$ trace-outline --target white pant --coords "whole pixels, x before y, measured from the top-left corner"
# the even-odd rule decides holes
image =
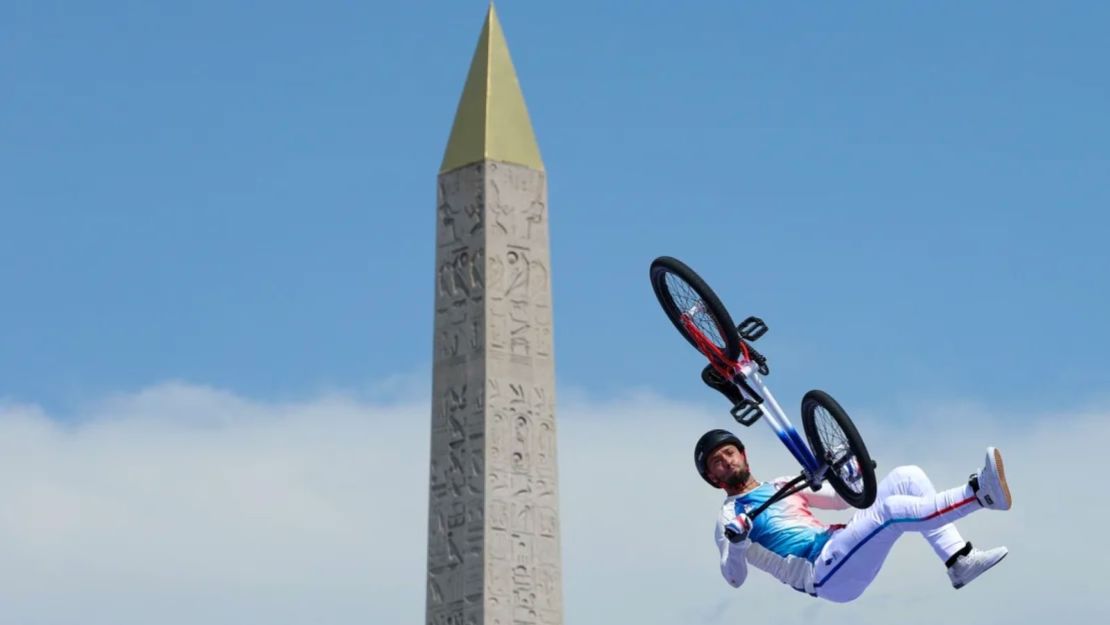
[[[969,484],[938,493],[924,472],[918,466],[900,466],[891,471],[878,485],[875,503],[867,509],[857,511],[849,523],[827,542],[815,564],[815,588],[818,596],[836,602],[848,602],[860,596],[877,574],[897,538],[906,532],[920,532],[942,560],[946,561],[965,544],[952,522],[981,508]]]

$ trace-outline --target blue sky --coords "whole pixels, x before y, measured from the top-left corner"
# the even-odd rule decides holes
[[[1105,396],[1110,387],[1108,274],[1110,255],[1101,241],[1110,224],[1110,91],[1105,76],[1107,7],[1087,2],[808,3],[502,2],[498,5],[549,174],[557,373],[560,386],[608,397],[642,385],[682,398],[712,401],[697,380],[698,358],[666,323],[645,278],[650,259],[665,253],[687,260],[713,284],[737,317],[761,314],[772,328],[761,344],[772,359],[772,385],[789,406],[809,387],[822,387],[848,402],[908,417],[935,392],[1017,410],[1033,402],[1080,404]],[[479,2],[194,2],[8,2],[0,20],[0,294],[0,397],[44,405],[62,413],[91,398],[177,379],[263,398],[297,398],[328,389],[367,390],[389,377],[430,375],[435,177],[485,7]]]

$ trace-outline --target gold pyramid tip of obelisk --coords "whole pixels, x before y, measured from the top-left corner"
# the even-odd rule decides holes
[[[441,166],[440,173],[487,159],[517,164],[539,170],[544,168],[523,96],[495,8],[491,2],[470,67]]]

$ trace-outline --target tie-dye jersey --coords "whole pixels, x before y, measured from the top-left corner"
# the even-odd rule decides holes
[[[813,562],[831,535],[831,528],[814,517],[803,494],[795,493],[771,505],[753,520],[749,536],[752,542],[782,557],[795,556]],[[761,505],[775,493],[781,484],[778,479],[774,482],[765,482],[752,491],[736,497],[734,502],[737,514],[750,512]]]

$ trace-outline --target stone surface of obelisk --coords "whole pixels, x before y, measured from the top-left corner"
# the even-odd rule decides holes
[[[495,10],[490,5],[458,107],[438,179],[433,381],[426,624],[434,625],[562,625],[562,586],[557,481],[553,346],[546,180],[544,168],[518,81]]]

